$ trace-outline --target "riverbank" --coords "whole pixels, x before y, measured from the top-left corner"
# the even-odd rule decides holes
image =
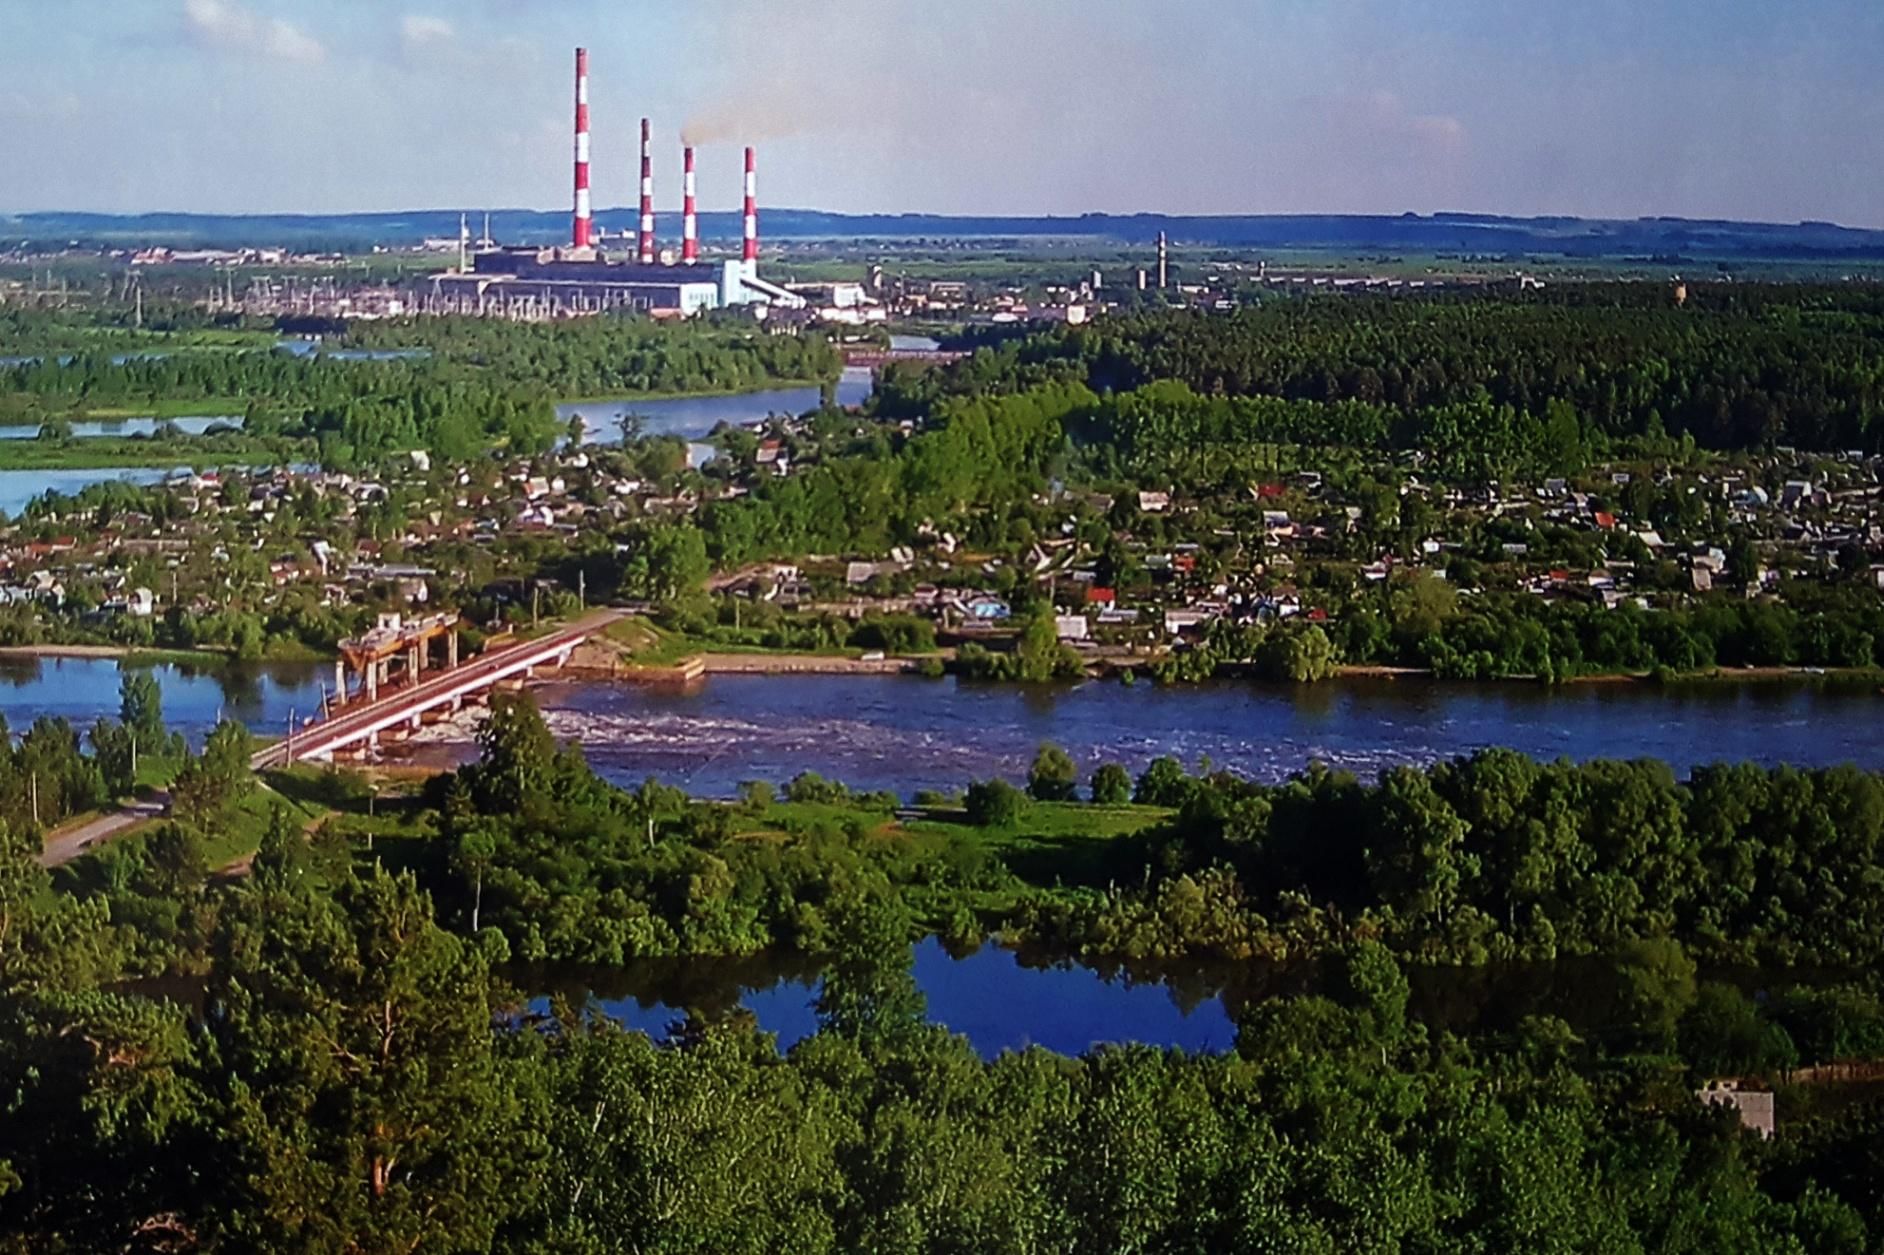
[[[274,664],[305,664],[330,662],[335,654],[306,647],[297,641],[276,640],[262,657],[244,660],[226,648],[214,647],[180,648],[133,646],[105,643],[61,643],[53,642],[0,646],[0,657],[96,659],[116,660],[134,666],[150,666],[171,664],[192,666],[236,664],[259,666]]]
[[[233,661],[235,656],[227,652],[208,649],[165,649],[103,644],[46,644],[0,646],[0,657],[100,659],[116,660],[135,666],[172,664],[187,665],[220,664]]]

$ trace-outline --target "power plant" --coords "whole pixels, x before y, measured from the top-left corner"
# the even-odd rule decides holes
[[[658,251],[653,200],[652,121],[641,119],[638,229],[630,252],[626,233],[621,254],[605,249],[593,223],[591,197],[589,61],[587,49],[577,48],[575,68],[573,208],[570,244],[565,247],[500,247],[484,241],[457,270],[432,277],[431,307],[437,311],[526,318],[546,318],[629,310],[689,315],[713,309],[747,305],[762,315],[767,307],[798,309],[807,305],[804,297],[759,277],[756,151],[745,148],[742,256],[713,267],[700,264],[693,146],[683,147],[683,238],[678,256]]]

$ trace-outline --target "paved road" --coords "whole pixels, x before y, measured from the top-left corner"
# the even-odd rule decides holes
[[[140,799],[123,808],[77,825],[58,830],[48,836],[40,860],[41,866],[49,869],[64,865],[86,853],[92,848],[163,816],[168,804],[168,795],[160,794],[151,799]]]
[[[338,716],[295,731],[298,752],[302,743],[317,744],[365,727],[407,707],[417,706],[467,682],[473,682],[502,669],[521,651],[539,651],[566,643],[574,645],[598,633],[628,614],[625,610],[609,608],[589,612],[564,627],[550,633],[462,663],[458,668],[429,674],[417,684],[390,692],[371,704],[348,706]],[[280,741],[256,753],[251,763],[256,771],[280,765],[286,758],[287,743]]]

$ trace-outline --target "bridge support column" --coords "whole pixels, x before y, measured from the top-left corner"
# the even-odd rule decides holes
[[[408,666],[411,679],[415,682],[423,672],[424,654],[424,645],[416,644],[411,647],[409,653]]]
[[[344,704],[347,699],[346,676],[345,660],[342,658],[335,661],[335,698],[336,704]]]
[[[364,670],[365,690],[366,700],[370,703],[377,700],[379,663],[370,661]]]
[[[409,724],[410,730],[416,732],[422,729],[422,714],[416,712],[410,717]]]
[[[447,648],[447,666],[455,669],[459,664],[459,638],[457,630],[453,628],[446,636]]]

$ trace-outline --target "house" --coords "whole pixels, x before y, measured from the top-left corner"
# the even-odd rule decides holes
[[[1217,616],[1201,609],[1167,609],[1164,613],[1164,627],[1167,635],[1178,636],[1205,626]]]
[[[1771,1140],[1776,1134],[1775,1094],[1768,1092],[1741,1090],[1737,1081],[1713,1082],[1695,1095],[1703,1105],[1733,1108],[1742,1127],[1757,1132],[1763,1140]]]
[[[1111,606],[1116,604],[1116,592],[1113,588],[1092,586],[1085,589],[1085,600],[1088,605],[1100,605]]]
[[[1087,619],[1082,615],[1060,615],[1055,617],[1055,625],[1058,639],[1064,642],[1082,642],[1089,639],[1090,627]]]
[[[1150,492],[1142,491],[1138,493],[1138,509],[1144,513],[1163,513],[1169,509],[1171,502],[1170,494],[1163,492]]]

